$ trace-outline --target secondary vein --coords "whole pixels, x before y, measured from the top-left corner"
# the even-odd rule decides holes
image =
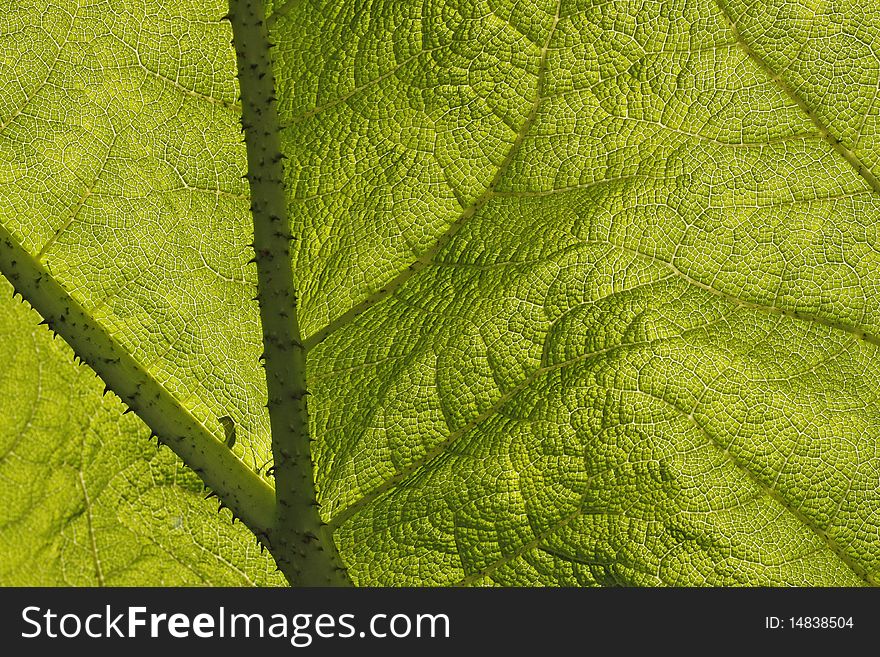
[[[725,0],[714,0],[740,48],[782,91],[800,110],[804,112],[817,129],[820,137],[828,143],[832,149],[846,160],[859,176],[863,178],[875,193],[880,193],[880,181],[868,167],[862,163],[858,156],[837,137],[832,132],[828,125],[823,122],[816,112],[787,80],[774,70],[770,64],[760,55],[744,37],[730,12]]]
[[[367,310],[391,296],[413,277],[417,273],[431,265],[435,257],[471,218],[481,211],[496,194],[495,190],[520,150],[537,117],[541,105],[545,97],[545,78],[551,42],[560,19],[560,3],[558,3],[553,21],[541,51],[537,72],[536,91],[528,113],[505,156],[483,193],[467,206],[431,246],[427,249],[414,261],[374,292],[307,338],[304,343],[307,351],[312,349]]]
[[[158,381],[74,298],[61,285],[6,227],[0,224],[0,271],[43,318],[45,323],[68,343],[78,357],[101,377],[108,389],[113,392],[150,427],[151,431],[197,473],[204,483],[218,494],[223,502],[258,537],[264,537],[271,524],[274,505],[274,492],[266,482],[240,460],[197,419]]]

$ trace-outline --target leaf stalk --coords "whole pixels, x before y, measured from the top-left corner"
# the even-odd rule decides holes
[[[242,123],[246,146],[254,228],[253,247],[258,276],[258,299],[263,330],[264,359],[273,450],[276,499],[276,513],[268,545],[279,567],[291,584],[303,586],[350,586],[351,582],[334,543],[332,533],[319,516],[310,446],[306,375],[306,358],[297,317],[297,300],[290,249],[291,236],[283,178],[283,167],[270,47],[262,4],[259,0],[230,0],[230,11],[227,17],[232,25],[242,103]]]

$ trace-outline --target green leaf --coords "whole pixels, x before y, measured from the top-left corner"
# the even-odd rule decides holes
[[[241,524],[230,524],[228,515],[218,514],[216,501],[205,501],[202,484],[169,450],[149,441],[149,430],[134,415],[122,415],[121,402],[112,394],[103,395],[103,384],[85,366],[74,364],[70,348],[38,324],[39,316],[13,297],[10,284],[0,282],[0,361],[5,364],[0,380],[0,472],[3,515],[0,533],[0,581],[3,585],[80,586],[252,586],[279,585],[284,581],[268,554],[263,554],[254,539]]]
[[[290,0],[265,3],[265,31],[234,12],[255,11],[247,1],[232,2],[235,49],[224,2],[77,3],[0,0],[0,80],[13,80],[0,106],[0,269],[80,355],[234,509],[298,583],[294,536],[331,548],[329,533],[312,533],[314,496],[353,583],[401,585],[851,585],[880,583],[880,265],[880,12],[868,1],[683,0],[601,3],[588,0],[324,3]],[[107,450],[80,456],[80,467],[109,460],[155,467],[109,409]],[[12,538],[3,515],[3,554],[22,541],[57,546],[65,534],[40,513],[41,530]],[[134,508],[114,521],[143,537],[152,516]],[[257,545],[242,531],[233,545],[210,547],[218,561]],[[57,415],[14,398],[1,417]],[[32,460],[54,440],[37,433],[15,451]],[[280,511],[271,519],[266,466],[274,461]],[[13,354],[34,334],[23,330],[3,344]],[[33,382],[34,368],[15,365],[6,376]],[[66,444],[88,443],[88,431],[67,429]],[[125,470],[94,465],[106,477]],[[14,566],[3,580],[23,581]]]

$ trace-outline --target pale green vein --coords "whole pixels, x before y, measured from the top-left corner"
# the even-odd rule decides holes
[[[82,470],[77,472],[78,482],[80,486],[83,497],[85,510],[85,516],[90,544],[90,548],[98,586],[105,586],[105,581],[95,535],[95,531],[93,525],[91,502],[83,476]]]
[[[850,324],[804,311],[795,310],[780,306],[745,299],[718,289],[694,278],[683,271],[672,262],[664,260],[630,247],[612,242],[606,242],[611,246],[640,257],[655,264],[664,266],[684,281],[693,286],[742,307],[761,311],[767,313],[787,317],[804,322],[817,324],[852,335],[858,339],[876,346],[880,346],[880,336],[870,332],[860,325]]]
[[[42,261],[45,255],[57,242],[61,235],[67,231],[74,223],[88,200],[92,195],[94,189],[100,180],[102,174],[106,167],[114,147],[118,138],[118,133],[114,132],[110,143],[107,148],[104,156],[93,177],[92,181],[79,199],[73,210],[64,222],[45,243],[40,249],[35,257],[37,261]]]
[[[181,93],[182,95],[192,97],[223,108],[236,112],[240,111],[240,105],[237,103],[232,103],[192,89],[182,84],[178,80],[170,78],[157,71],[155,71],[142,62],[140,52],[133,46],[121,38],[116,38],[117,41],[133,52],[136,60],[136,67],[155,79],[163,83]],[[120,65],[119,69],[128,68]]]
[[[867,583],[873,586],[880,584],[876,575],[870,573],[862,566],[823,528],[813,519],[805,515],[778,491],[760,478],[730,451],[730,445],[725,445],[706,430],[695,418],[692,413],[688,413],[665,399],[641,390],[636,391],[666,405],[682,416],[705,438],[708,443],[721,452],[725,459],[752,482],[761,493],[776,503],[786,512],[790,514],[803,526],[815,534],[832,553],[848,568]],[[531,540],[526,542],[511,552],[500,557],[488,565],[467,575],[454,584],[454,586],[467,586],[476,582],[484,577],[489,577],[500,568],[523,556],[534,549],[542,547],[542,543],[556,532],[584,514],[586,510],[582,503],[576,510],[550,525]]]
[[[71,17],[71,22],[64,39],[60,43],[50,66],[45,76],[30,95],[25,100],[11,116],[0,124],[0,134],[4,133],[9,126],[16,120],[48,83],[54,72],[61,58],[61,54],[69,41],[73,26],[76,20],[76,11]]]
[[[435,241],[431,246],[427,249],[413,262],[378,289],[354,306],[308,337],[304,343],[307,350],[314,348],[337,330],[348,324],[363,313],[391,296],[417,273],[430,265],[435,257],[451,240],[467,222],[481,210],[496,194],[496,189],[511,164],[521,149],[525,139],[535,121],[544,98],[545,79],[550,46],[560,19],[560,1],[556,8],[556,13],[541,51],[536,78],[536,91],[528,114],[519,130],[515,135],[511,145],[484,192],[463,211]]]
[[[269,31],[279,19],[283,18],[296,6],[302,2],[302,0],[280,0],[272,9],[271,13],[268,14],[266,18],[266,24]]]
[[[500,568],[534,549],[540,547],[541,543],[556,532],[583,515],[585,510],[582,504],[573,512],[553,523],[546,529],[535,537],[507,555],[504,555],[485,567],[467,575],[452,585],[458,587],[469,586],[484,577],[489,577]]]
[[[772,79],[788,98],[803,111],[818,130],[819,136],[829,144],[831,148],[846,160],[856,172],[860,176],[864,179],[875,193],[880,193],[880,181],[867,166],[862,163],[856,154],[841,141],[820,118],[814,110],[789,82],[772,68],[768,62],[755,51],[751,44],[747,42],[740,31],[729,10],[725,0],[715,0],[716,4],[739,46],[748,57],[768,76]]]
[[[318,104],[302,113],[295,116],[291,119],[291,123],[297,123],[312,117],[332,107],[345,102],[365,90],[370,88],[395,75],[408,64],[427,54],[434,52],[443,48],[443,46],[437,46],[437,47],[426,49],[406,58],[389,71],[358,86],[338,97]],[[287,125],[283,128],[288,128],[291,126]]]
[[[873,586],[880,586],[880,579],[874,574],[868,572],[861,564],[857,563],[831,535],[813,519],[803,513],[776,489],[764,481],[734,454],[731,450],[733,443],[726,444],[717,438],[698,422],[694,415],[678,407],[670,401],[639,388],[636,392],[663,403],[685,419],[708,443],[719,451],[725,459],[757,487],[761,493],[778,504],[801,524],[820,538],[842,563],[867,583]]]
[[[522,381],[500,396],[482,412],[454,431],[429,451],[340,511],[336,513],[328,523],[334,530],[338,528],[380,496],[391,490],[442,455],[457,441],[497,414],[507,403],[532,386],[538,379],[547,374],[581,362],[585,362],[624,349],[631,349],[652,344],[657,341],[642,341],[613,345],[583,354],[573,358],[537,368]],[[727,320],[726,316],[683,331],[682,336],[694,331],[703,330],[717,323]]]

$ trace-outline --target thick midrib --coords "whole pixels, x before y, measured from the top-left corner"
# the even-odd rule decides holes
[[[537,117],[544,96],[545,78],[550,45],[560,19],[560,1],[556,8],[556,13],[541,51],[536,77],[536,92],[528,113],[505,156],[483,193],[467,206],[431,246],[427,249],[413,262],[377,290],[317,331],[308,337],[304,342],[306,350],[310,350],[322,342],[339,329],[347,325],[364,312],[392,295],[417,273],[432,264],[434,258],[472,217],[476,215],[496,194],[495,190],[520,150]]]
[[[276,506],[270,537],[270,549],[278,565],[292,585],[346,586],[351,584],[329,531],[323,526],[316,501],[307,405],[306,356],[300,335],[290,244],[293,239],[288,215],[271,49],[261,0],[230,0],[228,18],[232,26],[242,103],[242,127],[245,135],[254,237],[254,261],[257,267],[257,299],[259,303],[275,478]]]
[[[148,371],[65,289],[4,225],[0,222],[0,272],[9,280],[13,287],[44,319],[43,323],[63,338],[82,362],[88,365],[121,400],[144,421],[158,439],[170,447],[223,501],[251,530],[258,538],[264,540],[272,525],[275,503],[274,490],[209,431]]]
[[[864,165],[855,153],[842,143],[840,139],[832,134],[831,130],[821,119],[816,112],[787,80],[774,70],[766,60],[756,52],[750,43],[744,38],[727,6],[726,0],[715,0],[717,5],[735,40],[741,49],[779,88],[810,120],[817,128],[819,136],[828,143],[833,150],[846,160],[859,176],[863,178],[874,192],[880,194],[880,181],[868,167]]]

